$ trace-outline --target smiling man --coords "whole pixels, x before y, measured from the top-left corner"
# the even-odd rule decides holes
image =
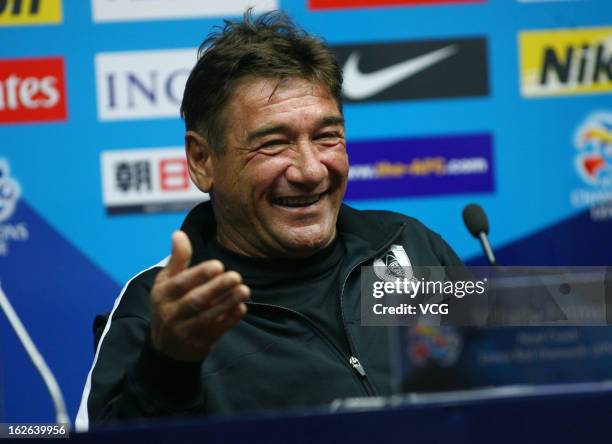
[[[202,191],[212,192],[217,229],[217,238],[222,245],[242,255],[256,257],[305,257],[326,246],[335,238],[337,217],[346,186],[348,167],[343,118],[337,101],[320,80],[297,77],[297,72],[294,76],[285,78],[262,78],[247,76],[238,82],[223,112],[225,120],[232,123],[226,128],[221,155],[216,155],[205,139],[195,131],[187,131],[187,143],[193,179]]]
[[[186,123],[186,149],[192,181],[212,199],[191,210],[180,230],[172,235],[172,256],[132,279],[122,291],[103,330],[81,402],[76,427],[85,431],[91,422],[157,416],[214,414],[320,405],[340,398],[391,394],[391,388],[386,329],[360,326],[360,268],[381,260],[393,271],[414,265],[455,265],[460,260],[440,237],[412,218],[385,211],[360,212],[342,204],[349,170],[341,96],[342,74],[332,54],[323,42],[298,29],[283,14],[271,13],[254,20],[247,13],[242,22],[226,22],[224,29],[205,40],[185,89],[181,111]]]

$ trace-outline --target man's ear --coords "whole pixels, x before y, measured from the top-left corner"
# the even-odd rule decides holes
[[[194,131],[187,131],[185,135],[185,147],[190,176],[195,185],[203,192],[208,193],[212,189],[213,183],[212,150],[204,137]]]

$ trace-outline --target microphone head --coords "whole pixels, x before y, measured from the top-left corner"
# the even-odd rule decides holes
[[[462,214],[464,222],[467,228],[474,238],[478,238],[481,232],[488,234],[489,230],[489,226],[487,217],[483,209],[477,204],[472,203],[464,207]]]

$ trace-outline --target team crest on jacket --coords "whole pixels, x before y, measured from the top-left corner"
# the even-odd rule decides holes
[[[380,279],[393,282],[399,279],[413,279],[413,273],[410,260],[403,246],[394,244],[381,256],[375,259],[373,263],[373,268],[375,273]]]

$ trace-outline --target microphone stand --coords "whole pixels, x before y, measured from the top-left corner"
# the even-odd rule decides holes
[[[5,294],[0,285],[0,306],[5,314],[10,324],[24,348],[30,359],[41,376],[46,387],[53,402],[56,416],[56,423],[70,425],[70,421],[61,390],[53,374],[47,365],[44,359],[36,347]]]
[[[488,240],[487,234],[483,231],[482,230],[479,234],[479,239],[486,256],[488,260],[493,267],[497,266],[496,260],[490,244]]]

